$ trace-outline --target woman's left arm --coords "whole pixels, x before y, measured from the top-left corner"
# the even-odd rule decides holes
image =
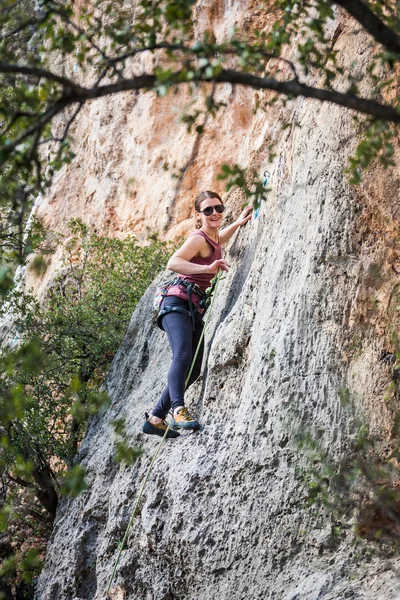
[[[219,240],[221,245],[227,242],[239,227],[243,226],[251,217],[253,208],[252,206],[246,206],[237,220],[230,225],[222,229],[219,233]]]

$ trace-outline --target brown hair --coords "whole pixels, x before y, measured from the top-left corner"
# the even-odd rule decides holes
[[[201,204],[205,199],[214,198],[219,200],[222,205],[224,203],[218,193],[211,191],[204,191],[199,194],[195,199],[194,205],[195,211],[199,212],[200,210]],[[202,224],[201,220],[197,218],[196,223],[196,227],[197,229],[201,228]]]
[[[210,191],[205,191],[201,193],[195,198],[194,207],[197,212],[201,211],[200,210],[201,203],[206,199],[210,198],[214,198],[218,199],[223,205],[223,202],[221,198],[218,193]]]

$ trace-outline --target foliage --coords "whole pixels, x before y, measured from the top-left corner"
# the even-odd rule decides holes
[[[347,431],[342,440],[339,456],[334,456],[331,448],[326,446],[325,431],[311,428],[298,434],[298,442],[307,460],[307,467],[299,471],[308,505],[327,511],[333,521],[349,527],[354,524],[357,536],[378,543],[380,548],[398,553],[400,546],[400,430],[400,339],[399,335],[400,319],[400,285],[392,271],[385,269],[386,262],[395,266],[399,257],[399,228],[396,220],[386,214],[381,206],[383,212],[376,217],[385,234],[390,250],[383,260],[373,260],[365,269],[362,286],[368,291],[359,303],[360,316],[353,327],[349,352],[356,364],[363,352],[363,343],[368,337],[366,328],[379,321],[380,330],[386,334],[380,340],[388,345],[381,352],[379,359],[381,364],[380,375],[389,379],[384,396],[379,384],[377,388],[378,396],[365,414],[360,405],[360,399],[354,397],[348,388],[338,390],[339,400]],[[387,303],[379,302],[377,296],[383,289],[387,295]],[[374,233],[380,227],[375,224]],[[375,340],[375,327],[372,334]],[[368,424],[373,421],[373,428]]]
[[[216,178],[222,180],[227,180],[226,189],[228,191],[235,186],[240,188],[248,201],[251,202],[256,209],[260,206],[262,200],[266,198],[267,189],[265,189],[261,181],[257,179],[257,175],[255,171],[247,171],[236,164],[231,167],[229,165],[223,164],[221,168],[221,172]]]
[[[366,168],[376,156],[385,164],[391,164],[400,120],[398,108],[398,63],[400,55],[400,34],[396,3],[379,0],[366,4],[358,0],[307,0],[302,3],[291,0],[259,1],[258,13],[272,15],[268,26],[260,30],[246,27],[217,42],[212,32],[197,33],[195,0],[140,0],[137,4],[118,0],[102,0],[76,5],[63,0],[41,0],[37,2],[1,0],[0,15],[0,194],[3,216],[13,229],[10,233],[18,239],[15,247],[23,261],[22,242],[24,229],[32,198],[49,184],[55,171],[74,158],[69,138],[72,125],[86,101],[128,90],[144,93],[154,89],[161,97],[183,85],[192,93],[201,85],[206,89],[204,107],[181,117],[200,136],[206,125],[198,122],[201,112],[215,116],[223,104],[214,100],[215,86],[226,82],[270,91],[258,103],[258,108],[264,110],[280,96],[284,99],[303,96],[334,103],[359,113],[360,127],[365,137],[349,163],[353,182],[359,181],[361,169]],[[337,3],[350,14],[367,33],[376,47],[369,59],[350,65],[346,63],[346,55],[335,45],[341,30],[331,30]],[[56,115],[63,115],[64,131],[56,136],[51,127]],[[374,91],[365,97],[362,84],[368,78]],[[152,54],[152,66],[143,68],[143,54]],[[63,74],[53,66],[63,56]],[[7,284],[7,275],[3,272],[0,279],[0,289]],[[240,165],[225,165],[229,170],[241,169]],[[243,185],[243,179],[238,177],[234,185]],[[79,84],[74,74],[77,69],[79,73]]]
[[[371,541],[385,544],[385,548],[397,552],[400,548],[400,492],[399,488],[400,474],[400,442],[397,436],[391,440],[389,453],[382,453],[382,440],[370,432],[365,416],[361,415],[347,388],[338,391],[342,408],[346,413],[349,430],[348,447],[339,460],[323,444],[323,432],[303,432],[297,436],[298,445],[306,457],[307,467],[298,470],[298,476],[304,488],[306,504],[310,506],[323,507],[330,516],[332,523],[337,527],[348,528],[348,522],[353,522],[357,536]],[[394,417],[394,423],[398,422],[399,412],[397,407]]]
[[[69,238],[56,240],[64,245],[64,266],[55,279],[44,304],[40,305],[33,296],[15,291],[9,293],[2,311],[13,311],[17,334],[10,348],[3,348],[0,354],[0,474],[4,490],[0,518],[3,531],[14,527],[17,516],[28,519],[39,528],[38,537],[48,535],[60,494],[75,495],[87,487],[83,465],[73,463],[88,417],[108,407],[108,396],[101,388],[110,363],[124,336],[133,311],[149,284],[165,264],[172,249],[155,237],[144,247],[139,246],[133,237],[122,240],[106,238],[93,233],[80,221],[72,220],[69,225]],[[115,451],[123,461],[134,460],[139,451],[128,446],[121,424]],[[24,565],[21,554],[19,570]]]
[[[112,424],[117,441],[115,447],[115,460],[128,466],[134,463],[135,461],[142,453],[141,449],[131,445],[129,442],[128,434],[126,430],[124,419],[117,419],[112,422]]]

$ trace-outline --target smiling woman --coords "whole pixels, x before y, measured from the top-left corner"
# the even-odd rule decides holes
[[[173,415],[171,425],[174,429],[168,431],[167,437],[178,437],[179,433],[175,429],[196,430],[200,427],[199,421],[192,417],[184,404],[185,380],[201,337],[202,339],[187,386],[191,385],[199,376],[203,356],[204,344],[202,333],[204,327],[201,300],[205,298],[205,291],[210,285],[211,280],[219,270],[228,271],[230,266],[226,260],[222,259],[221,246],[228,241],[235,231],[251,218],[252,207],[247,206],[236,221],[220,231],[225,207],[221,198],[216,192],[204,191],[195,200],[195,215],[200,226],[170,258],[167,267],[179,274],[177,280],[169,289],[162,303],[158,321],[159,325],[167,334],[173,357],[168,376],[168,382],[161,395],[160,399],[150,415],[143,425],[143,432],[152,435],[164,436],[167,426],[165,419],[168,412],[172,409]]]

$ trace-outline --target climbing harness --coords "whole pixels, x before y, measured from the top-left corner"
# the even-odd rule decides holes
[[[150,474],[170,429],[170,424],[167,422],[167,427],[163,436],[151,461],[141,486],[131,515],[124,535],[119,545],[118,551],[106,592],[106,599],[109,600],[109,595],[119,562],[122,551],[123,550],[138,507],[144,490],[148,481]],[[218,271],[216,275],[212,280],[210,286],[205,293],[206,298],[203,305],[205,310],[207,310],[207,316],[189,371],[185,381],[185,387],[187,387],[200,347],[204,337],[204,333],[209,321],[219,281],[222,279],[222,271]]]
[[[195,329],[196,314],[203,315],[205,308],[205,304],[207,300],[207,293],[202,290],[197,284],[188,281],[182,278],[178,277],[164,284],[160,284],[156,289],[156,293],[153,302],[153,306],[157,314],[157,324],[160,329],[162,329],[162,317],[169,312],[180,312],[184,314],[189,314],[192,320],[193,328],[193,332]],[[189,311],[182,307],[178,306],[168,306],[161,309],[163,300],[167,297],[169,289],[173,286],[178,286],[187,293],[189,306]],[[196,303],[193,302],[193,294],[196,294],[201,299]]]

